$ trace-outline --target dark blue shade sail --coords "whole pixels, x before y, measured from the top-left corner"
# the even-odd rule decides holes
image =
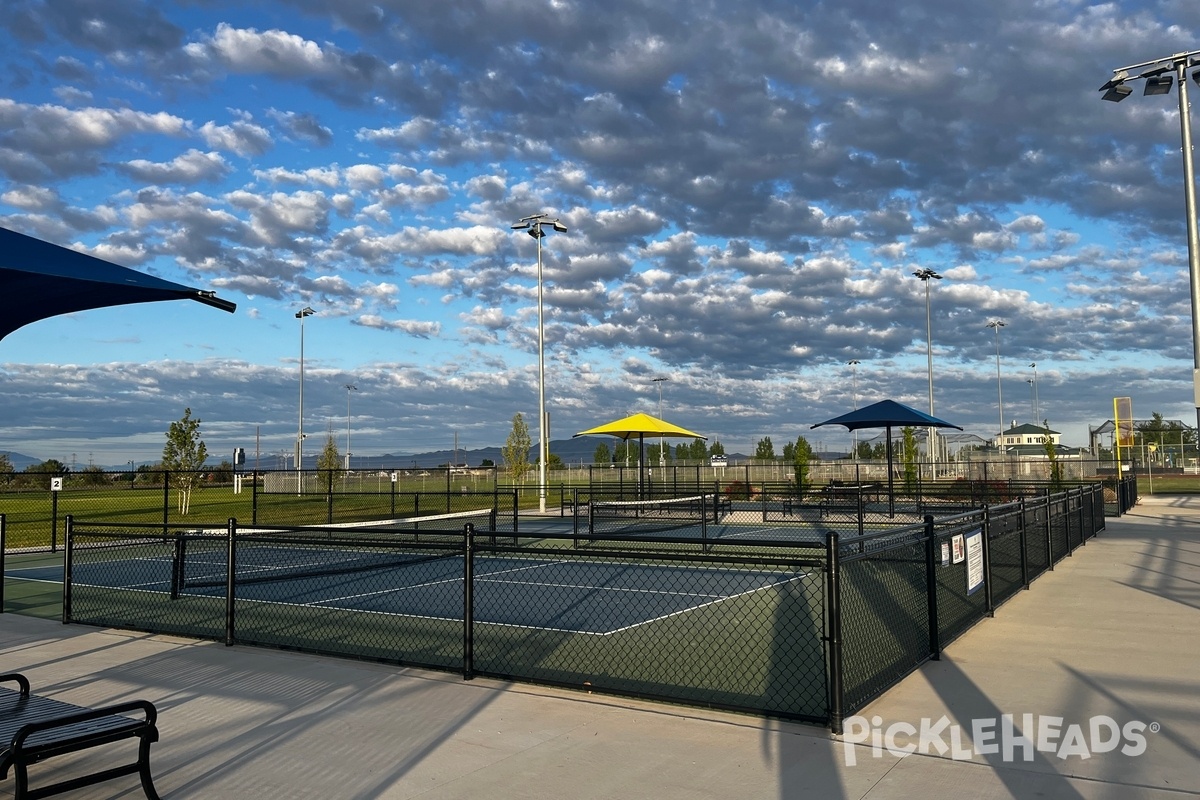
[[[96,308],[146,302],[189,299],[232,313],[236,307],[235,303],[215,297],[214,292],[189,287],[132,270],[98,258],[0,227],[0,339],[28,324],[49,317]]]
[[[810,426],[814,428],[826,425],[843,425],[849,430],[869,428],[917,427],[932,427],[962,429],[962,428],[912,408],[891,400],[884,400],[829,420]]]

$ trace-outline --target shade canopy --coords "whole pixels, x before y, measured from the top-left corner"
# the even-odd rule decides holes
[[[647,436],[707,439],[706,437],[644,413],[639,413],[575,434],[575,437],[590,435],[613,435],[625,440]]]
[[[0,227],[0,339],[28,324],[49,317],[96,308],[136,303],[183,299],[190,299],[229,312],[235,311],[236,304],[216,297],[214,292],[189,287],[132,270],[98,258]]]
[[[810,426],[814,428],[826,425],[843,425],[849,430],[855,430],[867,428],[918,427],[930,427],[962,429],[961,427],[937,418],[892,400],[884,400],[829,420]]]
[[[895,427],[953,428],[959,430],[963,428],[912,408],[891,400],[884,400],[829,420],[810,426],[814,428],[829,425],[841,425],[852,431],[867,428],[887,428],[885,443],[889,494],[889,511],[894,517],[894,504],[893,453],[891,429]]]

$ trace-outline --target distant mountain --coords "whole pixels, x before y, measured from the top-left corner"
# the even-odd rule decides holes
[[[12,464],[15,471],[20,472],[24,471],[27,467],[43,463],[44,459],[38,459],[10,451],[0,451],[0,455],[6,455]]]

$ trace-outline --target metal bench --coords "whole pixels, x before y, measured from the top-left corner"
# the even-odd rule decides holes
[[[155,708],[149,701],[135,700],[97,708],[87,708],[31,694],[29,681],[20,673],[0,675],[0,684],[17,684],[16,690],[0,686],[0,779],[6,779],[11,768],[15,781],[14,800],[31,800],[58,794],[128,775],[138,774],[148,800],[158,800],[150,770],[150,745],[158,739]],[[29,788],[28,767],[55,756],[77,752],[131,738],[139,739],[138,756],[136,761],[34,789]]]

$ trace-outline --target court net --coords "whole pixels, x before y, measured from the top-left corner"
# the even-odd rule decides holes
[[[640,533],[649,533],[694,527],[701,536],[706,531],[707,522],[713,513],[714,495],[701,494],[689,497],[595,501],[588,504],[588,532],[593,535],[630,535]]]
[[[462,559],[468,524],[477,533],[495,533],[496,513],[494,509],[361,522],[282,528],[237,528],[234,538],[232,580],[237,584],[251,584],[390,570],[441,560]],[[181,589],[225,586],[229,579],[229,540],[225,531],[182,534],[177,541],[175,557],[176,583]]]

